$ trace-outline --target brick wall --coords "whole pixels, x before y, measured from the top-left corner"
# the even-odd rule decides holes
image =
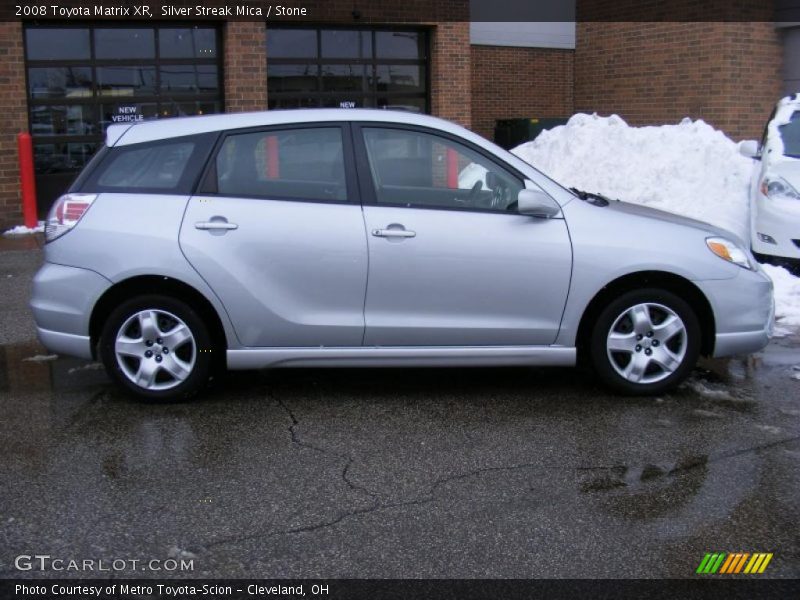
[[[472,58],[471,78],[472,96],[472,129],[488,139],[493,139],[495,120],[500,119],[538,117],[568,117],[573,114],[573,62],[574,54],[573,50],[534,48],[523,48],[474,45],[471,50]]]
[[[469,22],[441,22],[432,31],[431,52],[431,75],[430,79],[431,109],[432,114],[458,123],[468,129],[471,125],[472,114],[471,107],[472,98],[471,91],[471,69],[470,65],[471,51],[469,36]]]
[[[0,22],[0,88],[3,92],[0,96],[0,178],[0,230],[22,223],[21,201],[19,187],[19,176],[16,137],[18,133],[28,130],[22,38],[22,27],[20,23],[10,22]]]
[[[265,22],[231,21],[224,26],[224,91],[226,112],[238,112],[263,110],[267,107],[266,38]]]
[[[735,139],[758,137],[773,105],[780,95],[782,55],[780,36],[770,21],[759,22],[666,22],[650,23],[628,22],[581,22],[577,24],[574,72],[574,105],[576,111],[597,112],[602,114],[617,113],[632,125],[640,125],[676,122],[684,117],[701,118]]]

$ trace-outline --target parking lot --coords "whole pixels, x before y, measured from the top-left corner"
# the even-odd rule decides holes
[[[797,528],[800,495],[800,336],[777,339],[759,356],[722,361],[705,361],[680,391],[660,398],[623,398],[610,395],[587,374],[571,369],[330,369],[232,373],[195,402],[165,405],[140,403],[115,389],[97,364],[66,358],[51,359],[35,340],[33,323],[26,305],[31,278],[42,256],[28,241],[4,242],[0,257],[0,572],[3,577],[64,576],[64,572],[19,571],[14,565],[17,555],[45,554],[64,559],[189,560],[193,569],[166,573],[125,567],[114,576],[237,577],[420,577],[443,578],[502,577],[691,577],[706,552],[774,552],[765,576],[800,577],[800,539]]]

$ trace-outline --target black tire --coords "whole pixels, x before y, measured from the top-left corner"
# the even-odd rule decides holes
[[[110,377],[124,389],[142,399],[153,401],[181,401],[191,398],[207,385],[214,366],[214,357],[212,341],[208,328],[194,309],[183,301],[164,295],[153,294],[135,297],[123,303],[111,312],[105,323],[99,342],[99,355]],[[175,323],[168,316],[173,316],[182,321],[191,333],[193,339],[185,343],[172,353],[183,352],[182,360],[193,355],[194,362],[183,381],[171,376],[162,369],[157,376],[169,380],[161,383],[156,381],[154,385],[172,385],[166,389],[148,389],[132,381],[125,372],[117,357],[115,345],[119,331],[134,315],[147,310],[155,311],[166,319],[159,322],[169,325]],[[161,346],[154,346],[156,355],[146,360],[161,360],[170,358]],[[125,366],[130,372],[136,370],[137,358],[124,358]],[[193,346],[193,353],[189,353],[188,346]]]
[[[628,291],[610,302],[601,312],[591,332],[589,347],[592,366],[602,382],[614,390],[625,395],[647,396],[660,394],[674,388],[688,376],[697,362],[701,345],[701,332],[697,316],[688,303],[674,293],[657,288]],[[634,342],[639,350],[631,351],[629,361],[636,357],[647,362],[647,374],[642,379],[663,377],[659,380],[638,382],[630,381],[617,370],[625,367],[626,352],[616,353],[608,350],[608,337],[616,323],[617,333],[629,323],[632,332],[623,331],[622,335],[638,335],[630,318],[622,317],[629,309],[642,304],[651,304],[654,319],[662,315],[669,319],[669,314],[658,307],[665,307],[679,317],[683,325],[683,333],[677,334],[666,343],[669,347],[684,351],[674,370],[665,369],[656,361],[639,353],[650,352],[654,359],[656,353],[664,350],[649,346],[655,338],[648,338],[646,332],[641,343]]]

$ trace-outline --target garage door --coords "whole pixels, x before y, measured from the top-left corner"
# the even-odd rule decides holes
[[[28,89],[29,121],[34,144],[37,192],[40,217],[44,216],[55,198],[60,195],[102,142],[106,127],[113,122],[128,122],[150,118],[222,112],[222,94],[218,28],[210,26],[136,26],[103,24],[75,26],[28,25],[25,30],[25,49]]]

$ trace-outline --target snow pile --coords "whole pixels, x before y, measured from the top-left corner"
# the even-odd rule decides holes
[[[24,225],[19,225],[7,230],[2,234],[8,236],[25,235],[44,232],[44,221],[39,221],[37,226],[34,228],[29,228]]]
[[[784,268],[770,265],[761,265],[773,281],[776,310],[776,319],[775,336],[781,336],[791,334],[794,328],[800,328],[800,278],[794,276]]]
[[[564,185],[638,204],[646,205],[708,222],[733,232],[743,240],[749,240],[749,210],[748,191],[754,161],[739,155],[737,144],[703,121],[684,120],[679,124],[654,127],[631,127],[619,116],[604,117],[577,113],[563,126],[542,132],[535,140],[517,147],[512,152]]]
[[[618,116],[605,117],[577,113],[563,126],[542,132],[535,140],[518,146],[512,152],[564,185],[702,220],[734,232],[749,245],[749,188],[753,162],[739,154],[737,144],[701,120],[685,119],[677,125],[630,127]],[[764,265],[764,270],[774,281],[776,309],[776,335],[788,335],[793,328],[800,328],[800,280],[783,268]]]

